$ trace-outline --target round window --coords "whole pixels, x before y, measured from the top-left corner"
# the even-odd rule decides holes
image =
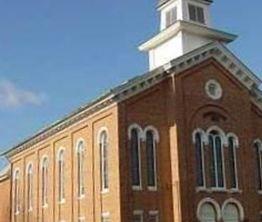
[[[205,88],[206,94],[212,99],[216,100],[221,98],[222,96],[222,90],[221,86],[218,81],[211,79],[213,80],[210,80],[206,83]]]

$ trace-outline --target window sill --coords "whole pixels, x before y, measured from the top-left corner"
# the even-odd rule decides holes
[[[62,205],[66,203],[66,201],[67,200],[63,199],[57,203],[59,203],[59,205]]]
[[[84,222],[85,221],[85,217],[79,217],[78,220],[78,222]]]
[[[205,21],[204,23],[196,21],[189,19],[189,22],[197,25],[201,25],[207,27],[207,25]]]
[[[135,191],[142,191],[142,187],[140,186],[132,186],[132,190]]]
[[[85,195],[80,195],[82,196],[78,196],[77,199],[80,200],[84,199],[85,197]]]
[[[242,190],[236,189],[229,189],[228,192],[231,193],[242,193]]]
[[[217,192],[226,193],[242,193],[242,191],[238,189],[234,189],[218,188],[212,188],[198,187],[197,189],[196,187],[196,192],[202,192],[213,193]],[[261,193],[262,195],[262,190]]]
[[[101,191],[101,194],[108,194],[109,193],[109,189],[105,189]]]
[[[44,209],[48,208],[48,204],[45,204],[41,207]]]
[[[148,190],[149,191],[156,192],[157,191],[157,187],[150,187],[149,185]]]

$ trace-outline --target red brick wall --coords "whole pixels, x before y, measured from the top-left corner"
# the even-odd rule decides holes
[[[254,139],[262,137],[261,111],[257,110],[257,114],[254,113],[254,105],[252,104],[248,90],[236,79],[216,62],[212,60],[210,60],[176,77],[177,96],[176,100],[178,101],[176,110],[177,114],[178,133],[179,141],[178,148],[179,152],[181,196],[182,206],[183,221],[194,221],[196,216],[197,206],[200,200],[206,197],[210,197],[216,200],[222,206],[223,202],[229,198],[233,198],[240,201],[245,211],[245,218],[249,221],[259,221],[259,215],[261,209],[262,196],[258,194],[255,187],[256,183],[254,177],[256,169],[256,158],[253,146]],[[237,152],[238,176],[239,180],[240,192],[232,194],[229,190],[223,192],[196,192],[196,170],[194,147],[192,140],[192,134],[193,130],[199,127],[205,130],[213,125],[217,125],[227,133],[231,132],[236,134],[239,138],[240,146]],[[219,100],[215,101],[206,96],[205,89],[205,83],[210,79],[216,79],[221,85],[223,89],[223,97]],[[215,120],[212,117],[211,113],[215,113],[223,117]],[[226,171],[226,178],[230,177]],[[227,156],[225,152],[225,160]]]
[[[10,182],[11,180],[7,178],[6,180],[0,181],[0,222],[9,222],[10,220],[10,211],[11,207],[10,202],[10,192],[11,184]]]
[[[244,208],[245,218],[249,221],[259,221],[259,214],[262,209],[262,195],[259,195],[255,187],[256,183],[254,178],[256,167],[256,157],[252,145],[256,138],[262,138],[262,113],[251,101],[249,91],[225,69],[214,60],[209,60],[197,66],[178,75],[171,77],[150,89],[131,98],[121,103],[119,107],[119,116],[121,164],[121,177],[126,179],[121,181],[122,207],[122,215],[123,221],[129,221],[133,211],[139,209],[144,211],[145,218],[148,211],[156,208],[160,211],[161,221],[197,221],[196,217],[198,202],[207,197],[215,199],[221,207],[226,200],[233,198],[239,201]],[[199,128],[206,129],[216,124],[227,133],[232,132],[238,136],[240,143],[237,153],[238,175],[240,192],[233,193],[228,190],[221,192],[212,192],[208,191],[196,192],[195,152],[192,137],[193,130]],[[138,124],[144,129],[148,124],[156,127],[160,133],[160,140],[157,151],[159,188],[157,192],[148,192],[144,185],[142,191],[133,191],[131,186],[129,142],[127,138],[128,126],[134,123]],[[216,79],[221,85],[223,89],[223,96],[220,100],[214,101],[207,96],[205,90],[205,83],[210,79]],[[146,161],[143,153],[145,149],[142,142],[142,163]],[[213,113],[218,114],[218,119],[212,117]],[[225,151],[225,159],[229,158]],[[229,177],[227,170],[225,178]],[[143,182],[145,173],[145,168],[143,174]]]

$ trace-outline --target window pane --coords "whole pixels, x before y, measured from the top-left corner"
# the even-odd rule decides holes
[[[202,148],[203,144],[202,143],[201,136],[198,132],[196,135],[195,151],[196,153],[196,161],[197,167],[196,165],[197,173],[197,186],[202,187],[204,186],[204,182],[203,169],[203,157]]]
[[[257,183],[258,189],[258,190],[262,190],[262,151],[260,150],[260,146],[257,142],[255,145],[255,146],[257,154],[257,179],[258,185]]]
[[[146,136],[146,144],[147,162],[147,174],[148,186],[154,187],[155,185],[156,187],[156,177],[155,172],[156,168],[155,163],[156,163],[155,150],[155,144],[153,132],[149,131]]]
[[[216,212],[214,207],[212,207],[214,206],[208,203],[206,203],[201,207],[200,212],[200,214],[201,222],[215,222],[216,220]]]
[[[42,204],[43,206],[47,204],[47,176],[48,178],[47,171],[47,162],[46,158],[43,162],[42,171]]]
[[[133,219],[132,222],[142,222],[143,220],[143,215],[133,215]]]
[[[209,142],[211,151],[210,160],[210,173],[211,185],[212,187],[216,187],[216,170],[215,155],[216,155],[215,152],[214,139],[212,135],[210,135],[209,138]]]
[[[108,150],[107,141],[105,137],[104,146],[104,153],[103,151],[104,155],[103,157],[104,159],[104,187],[106,190],[109,186],[108,185]]]
[[[197,7],[197,18],[198,22],[205,24],[203,23],[205,23],[204,12],[203,8],[199,7]]]
[[[101,134],[100,141],[100,161],[101,185],[102,190],[108,189],[109,188],[109,184],[108,167],[108,143],[107,134],[108,133],[104,132]]]
[[[138,137],[138,133],[136,129],[133,129],[131,133],[131,161],[132,179],[132,185],[135,186],[140,186],[140,169],[139,152],[139,142],[140,142]]]
[[[172,10],[167,11],[166,16],[166,28],[167,28],[176,22],[177,18],[177,8],[175,7],[171,9]]]
[[[195,6],[191,5],[189,5],[189,14],[190,20],[195,21],[197,21],[196,9]]]
[[[234,144],[234,140],[231,136],[231,138],[229,138],[229,155],[228,160],[230,176],[230,188],[237,188],[237,181],[236,168],[236,164],[235,159],[236,161],[235,151],[236,153],[235,148],[236,148]]]
[[[33,171],[32,166],[33,165],[29,165],[28,169],[27,170],[27,209],[28,211],[32,209],[32,200],[33,196],[32,187],[33,186],[32,181],[33,183],[32,178],[32,172],[33,174],[32,169]]]
[[[225,208],[223,214],[223,220],[226,222],[236,222],[240,221],[239,209],[238,208],[235,204],[228,204]]]
[[[14,185],[15,194],[14,195],[14,205],[15,213],[19,212],[20,205],[19,200],[20,202],[20,186],[19,181],[20,183],[19,178],[19,174],[18,170],[15,174]]]
[[[59,179],[58,183],[59,187],[58,189],[59,189],[58,193],[59,191],[59,201],[62,201],[63,200],[65,196],[64,189],[65,184],[64,183],[64,176],[65,178],[64,171],[64,151],[60,151],[59,155],[58,170],[58,181]]]
[[[217,165],[217,169],[218,183],[218,187],[224,187],[223,169],[223,164],[222,149],[221,138],[218,136],[217,136],[215,141],[216,143],[216,149]]]

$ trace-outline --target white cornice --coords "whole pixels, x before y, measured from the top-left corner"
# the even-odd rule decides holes
[[[155,48],[174,37],[181,31],[185,31],[185,32],[198,35],[214,41],[219,41],[227,43],[231,42],[237,38],[237,36],[229,33],[207,27],[207,26],[197,24],[192,22],[184,21],[178,20],[180,21],[178,21],[168,28],[164,30],[152,38],[148,41],[139,46],[139,50],[142,51],[148,51]]]
[[[129,98],[142,92],[159,83],[171,75],[176,75],[201,63],[208,59],[213,58],[227,70],[250,91],[251,100],[255,102],[262,111],[262,94],[258,87],[262,81],[252,72],[225,46],[218,42],[213,42],[190,52],[158,68],[143,75],[136,77],[109,91],[108,93],[89,104],[79,109],[75,112],[69,115],[63,119],[53,124],[34,135],[23,142],[1,154],[10,157],[28,148],[61,131],[74,124],[114,103],[119,103]]]

